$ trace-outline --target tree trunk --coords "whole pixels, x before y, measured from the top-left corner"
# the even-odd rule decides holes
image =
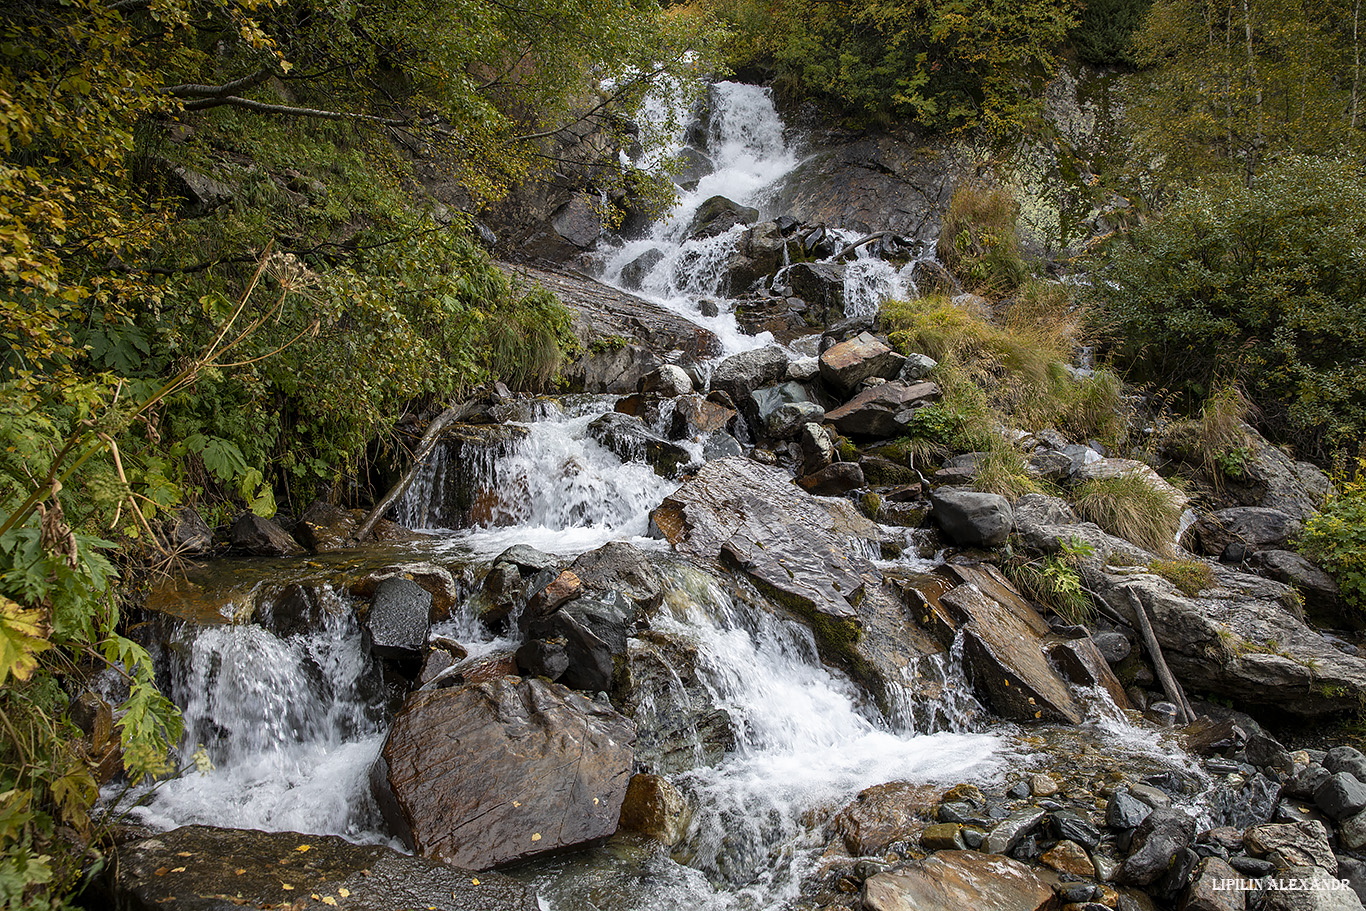
[[[449,424],[457,421],[465,415],[469,406],[467,402],[450,407],[432,421],[419,444],[412,463],[409,469],[370,513],[355,534],[356,543],[364,542],[370,535],[374,527],[386,511],[398,500],[411,484],[428,455],[435,446],[442,431]]]

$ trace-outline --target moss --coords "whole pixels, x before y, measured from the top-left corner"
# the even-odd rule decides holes
[[[1195,597],[1204,589],[1211,587],[1215,581],[1213,570],[1207,563],[1197,560],[1172,559],[1153,561],[1146,566],[1149,570],[1170,582],[1188,596]]]

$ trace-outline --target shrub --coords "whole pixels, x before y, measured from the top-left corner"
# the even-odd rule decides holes
[[[941,231],[937,247],[938,256],[970,289],[989,294],[1009,292],[1019,287],[1029,271],[1020,249],[1017,226],[1018,204],[1005,189],[966,182],[954,191]]]
[[[1177,394],[1179,405],[1191,411],[1221,386],[1236,381],[1260,410],[1265,427],[1275,438],[1295,443],[1303,454],[1326,461],[1336,449],[1355,454],[1366,434],[1366,361],[1359,356],[1366,343],[1366,268],[1366,180],[1355,166],[1337,161],[1292,156],[1250,184],[1221,183],[1190,191],[1162,217],[1132,232],[1107,250],[1093,286],[1091,318],[1113,360],[1137,379],[1164,382]]]
[[[1095,549],[1079,540],[1062,541],[1060,552],[1035,560],[1028,561],[1017,559],[1007,561],[1004,565],[1008,577],[1025,595],[1055,613],[1065,621],[1072,624],[1089,624],[1095,620],[1096,609],[1083,585],[1076,565],[1081,559],[1092,554]]]
[[[1235,383],[1221,383],[1201,405],[1198,419],[1176,422],[1163,434],[1165,448],[1183,460],[1199,467],[1217,491],[1225,480],[1245,481],[1248,461],[1252,458],[1252,439],[1245,422],[1254,410],[1252,404]]]
[[[1117,477],[1092,479],[1083,483],[1074,494],[1074,506],[1083,519],[1094,522],[1106,531],[1154,553],[1165,555],[1171,553],[1180,522],[1182,510],[1169,494],[1149,484],[1143,477],[1136,475],[1122,475]]]
[[[1307,521],[1298,547],[1305,555],[1319,564],[1334,577],[1347,604],[1357,611],[1366,612],[1366,457],[1359,461],[1355,478],[1342,484],[1340,492],[1330,498],[1321,511]]]

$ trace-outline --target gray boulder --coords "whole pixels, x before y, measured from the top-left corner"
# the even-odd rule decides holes
[[[615,412],[609,412],[597,418],[589,424],[588,431],[590,436],[625,462],[642,460],[650,464],[657,474],[667,478],[676,477],[691,460],[692,456],[688,450],[652,432],[639,418]]]
[[[963,546],[994,547],[1004,543],[1014,526],[1014,517],[1009,501],[1000,495],[948,488],[939,488],[930,494],[934,518],[946,535],[956,543]]]
[[[1187,547],[1196,552],[1218,557],[1232,544],[1242,545],[1246,552],[1266,550],[1283,550],[1301,529],[1301,523],[1284,512],[1266,507],[1232,507],[1201,517],[1186,534]]]
[[[717,195],[709,198],[699,206],[688,229],[688,236],[695,239],[715,236],[724,233],[737,225],[748,225],[757,221],[759,213],[757,209],[740,205],[725,197]]]
[[[378,657],[402,660],[420,660],[427,636],[433,599],[432,594],[410,579],[396,576],[382,580],[376,587],[365,625],[370,651]]]
[[[883,439],[904,434],[917,408],[939,400],[941,392],[938,386],[928,381],[911,385],[900,381],[891,381],[863,390],[843,405],[828,412],[825,419],[846,435]]]
[[[305,554],[305,550],[298,542],[274,522],[247,511],[233,525],[230,532],[230,539],[233,549],[255,556],[295,556]]]
[[[655,393],[669,398],[688,394],[693,391],[692,380],[681,367],[666,363],[641,379],[637,390],[642,393]]]

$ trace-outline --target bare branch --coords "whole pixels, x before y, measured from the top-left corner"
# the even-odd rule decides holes
[[[184,106],[185,111],[193,111],[204,110],[220,106],[231,106],[262,113],[336,121],[349,120],[376,123],[389,126],[408,126],[412,121],[405,119],[383,118],[365,114],[339,111],[332,111],[259,102],[234,95],[226,95],[219,97],[211,97],[189,103]]]
[[[183,84],[161,87],[161,93],[183,98],[220,98],[236,94],[264,83],[271,75],[270,68],[262,67],[255,72],[236,80],[217,86],[201,84]]]

